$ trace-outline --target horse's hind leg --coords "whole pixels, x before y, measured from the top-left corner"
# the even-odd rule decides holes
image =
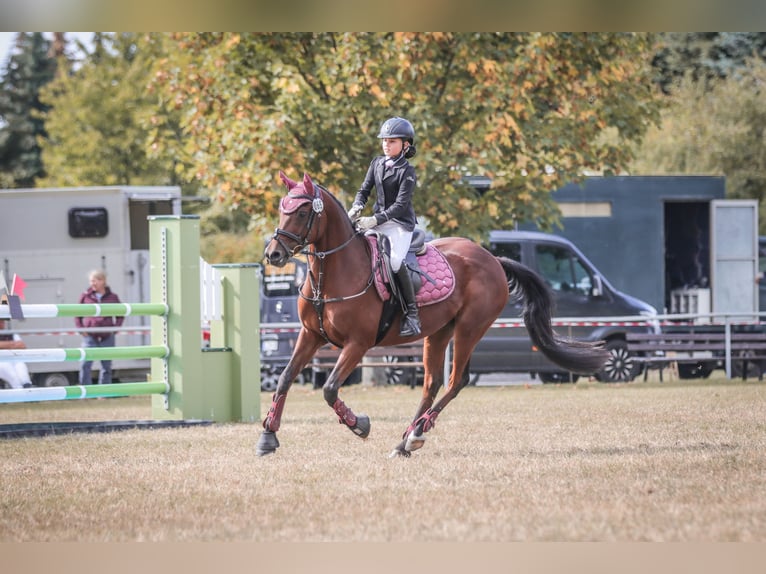
[[[434,404],[430,405],[424,396],[418,415],[405,432],[402,443],[392,452],[392,456],[397,454],[408,456],[413,451],[422,447],[425,441],[425,434],[435,426],[436,419],[449,402],[457,396],[461,389],[467,385],[469,380],[468,368],[470,357],[477,343],[492,321],[485,325],[465,324],[462,328],[456,325],[454,338],[452,368],[446,392]],[[446,344],[441,351],[439,364],[443,365]],[[432,403],[438,391],[438,386],[431,390]],[[434,374],[434,380],[438,379],[443,382],[443,376]],[[434,362],[439,357],[435,355]]]
[[[432,406],[439,391],[444,386],[444,365],[446,349],[453,334],[452,323],[439,331],[431,335],[425,339],[423,352],[424,370],[424,380],[422,397],[412,422],[404,433],[402,442],[392,451],[391,456],[403,456],[408,457],[414,448],[407,449],[407,441],[418,422],[422,420],[423,416]],[[421,426],[426,426],[425,420]]]

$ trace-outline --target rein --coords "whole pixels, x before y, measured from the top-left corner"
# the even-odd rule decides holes
[[[361,234],[355,232],[352,236],[339,246],[327,251],[320,252],[303,249],[301,253],[319,260],[319,273],[316,282],[310,268],[308,275],[312,291],[313,297],[307,297],[300,291],[300,295],[303,299],[315,304],[320,301],[323,304],[328,303],[341,302],[354,299],[364,295],[374,283],[374,278],[377,267],[372,271],[366,285],[363,290],[353,295],[340,297],[322,298],[321,296],[324,278],[324,264],[326,256],[340,251],[350,244],[351,241]]]
[[[324,285],[325,273],[324,268],[325,260],[327,256],[338,252],[348,246],[359,234],[354,232],[344,243],[332,249],[320,252],[304,249],[300,252],[309,257],[313,257],[319,261],[319,268],[318,277],[315,277],[313,272],[309,266],[307,275],[312,293],[311,297],[305,296],[302,289],[298,292],[301,298],[311,303],[317,314],[319,331],[323,338],[329,343],[337,347],[343,347],[330,339],[324,326],[324,308],[327,303],[337,303],[355,299],[362,296],[368,292],[374,282],[374,278],[377,268],[372,270],[366,285],[363,290],[353,295],[327,298],[322,296]]]

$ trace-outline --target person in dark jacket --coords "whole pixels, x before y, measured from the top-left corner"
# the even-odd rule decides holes
[[[90,287],[80,296],[79,304],[121,303],[119,297],[108,287],[105,272],[96,269],[89,274]],[[95,328],[118,327],[122,325],[124,317],[98,316],[94,317],[75,317],[76,327],[83,329]],[[114,347],[116,337],[114,332],[103,331],[83,332],[83,347]],[[100,384],[108,384],[112,382],[112,360],[100,360],[101,366],[98,382]],[[84,385],[93,383],[91,373],[93,361],[82,361],[79,377],[79,384]]]
[[[412,198],[417,182],[414,168],[407,160],[416,154],[414,142],[415,136],[413,125],[402,117],[393,117],[383,123],[377,136],[382,142],[383,155],[373,159],[348,214],[361,232],[374,228],[388,237],[391,248],[391,266],[397,277],[406,307],[406,311],[401,323],[400,335],[406,337],[419,335],[421,331],[413,284],[406,267],[402,264],[406,256],[417,221],[412,202]],[[373,188],[377,192],[372,216],[360,217]]]

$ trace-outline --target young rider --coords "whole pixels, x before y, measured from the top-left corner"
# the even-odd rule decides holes
[[[406,256],[417,220],[412,204],[412,197],[417,181],[414,169],[407,160],[416,154],[414,142],[415,136],[413,125],[402,117],[392,117],[384,122],[377,137],[382,141],[383,156],[378,156],[373,159],[348,214],[359,230],[364,231],[374,228],[388,237],[391,248],[391,266],[397,276],[406,307],[406,311],[401,323],[400,335],[406,337],[419,335],[421,330],[413,285],[406,267],[402,264]],[[358,218],[366,204],[373,187],[377,190],[373,216]]]

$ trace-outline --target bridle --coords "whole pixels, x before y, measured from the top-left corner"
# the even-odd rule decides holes
[[[301,298],[311,303],[317,312],[320,334],[331,344],[339,346],[330,340],[324,328],[323,313],[325,304],[346,301],[360,297],[369,291],[374,283],[376,269],[372,270],[366,285],[360,292],[350,296],[326,298],[322,296],[325,276],[324,264],[327,256],[339,252],[348,246],[360,233],[355,231],[340,245],[325,251],[310,250],[307,246],[311,243],[309,239],[315,222],[321,217],[324,210],[324,204],[321,193],[324,188],[314,183],[315,192],[313,196],[306,193],[294,195],[290,193],[280,202],[280,212],[291,213],[297,210],[302,205],[310,201],[312,208],[303,236],[285,230],[277,227],[270,240],[276,241],[285,252],[295,255],[299,253],[319,260],[319,274],[315,277],[309,266],[307,274],[312,293],[311,297],[304,295],[301,287],[299,294]],[[286,238],[296,243],[291,250],[282,239]],[[299,204],[288,211],[288,199]]]
[[[305,247],[310,243],[309,238],[315,221],[320,217],[324,209],[324,206],[319,187],[315,185],[316,192],[313,196],[309,194],[292,195],[288,194],[282,201],[279,209],[283,211],[283,206],[288,198],[298,201],[304,199],[312,202],[312,208],[306,228],[306,234],[302,237],[278,227],[276,229],[270,240],[275,240],[285,252],[294,254],[301,253],[306,253]],[[290,250],[281,237],[285,237],[294,242],[295,246]],[[296,210],[305,202],[301,202]]]

